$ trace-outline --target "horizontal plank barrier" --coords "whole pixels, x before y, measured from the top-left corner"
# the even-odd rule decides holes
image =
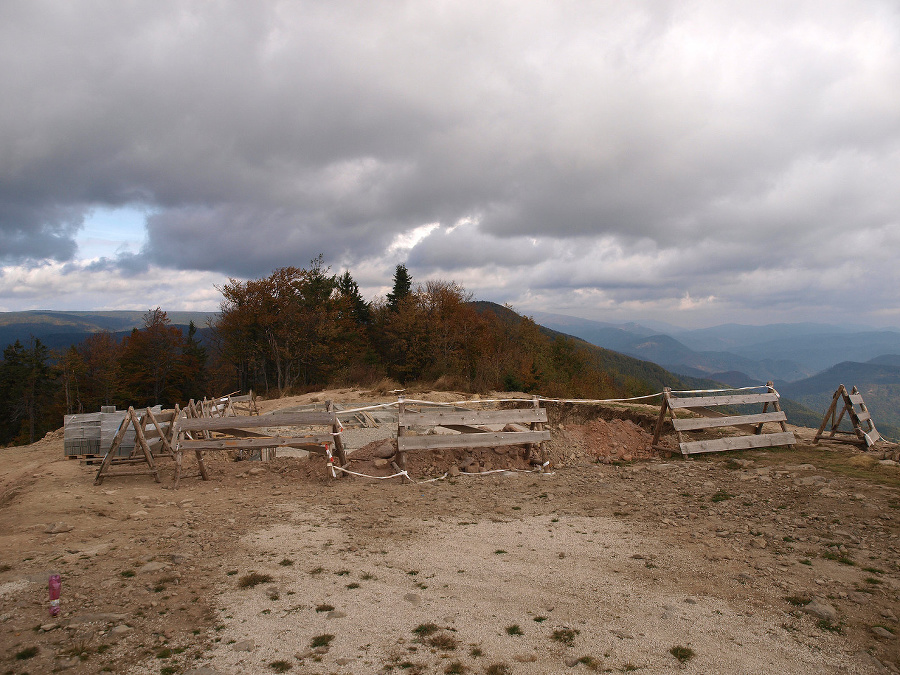
[[[773,392],[772,393],[748,394],[717,396],[708,396],[688,398],[681,398],[669,397],[669,405],[672,408],[693,408],[713,406],[748,404],[774,402],[778,401],[778,394]]]
[[[470,447],[491,447],[505,445],[534,444],[550,440],[550,431],[542,431],[508,432],[487,432],[475,434],[434,435],[416,436],[398,436],[398,451],[433,449],[440,449]]]
[[[545,409],[516,409],[512,410],[474,411],[463,411],[453,410],[443,411],[411,412],[403,411],[403,426],[487,425],[492,424],[505,424],[509,423],[528,424],[536,422],[547,423],[548,417]]]
[[[236,429],[308,425],[331,425],[335,419],[334,413],[322,412],[294,412],[276,415],[254,416],[237,416],[217,418],[199,418],[183,419],[179,421],[178,426],[181,431],[218,431],[231,428]]]
[[[787,445],[791,445],[796,442],[792,431],[779,433],[731,437],[682,443],[680,447],[682,453],[687,454],[748,449]]]
[[[331,435],[322,434],[308,437],[274,437],[252,438],[224,438],[218,439],[180,440],[177,444],[178,449],[185,450],[214,450],[251,449],[269,447],[288,447],[303,448],[321,446],[326,443],[332,443],[334,439]],[[326,453],[323,448],[322,454]]]
[[[753,414],[738,416],[707,417],[684,419],[673,419],[673,425],[676,430],[684,431],[720,427],[761,424],[762,423],[787,421],[786,415],[782,410],[777,412]]]
[[[863,398],[861,394],[851,393],[848,397],[851,402],[856,405],[859,405],[863,403]]]

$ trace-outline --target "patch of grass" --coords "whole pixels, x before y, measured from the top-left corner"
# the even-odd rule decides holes
[[[277,589],[272,589],[268,594],[268,598],[272,601],[276,601],[280,599],[280,594]]]
[[[864,567],[863,570],[864,571],[874,574],[882,574],[886,573],[882,569],[874,567]]]
[[[418,575],[420,571],[416,570],[409,570],[411,571],[407,571],[407,575],[414,576]]]
[[[535,616],[533,620],[538,623],[542,623],[548,619],[548,617],[544,616]]]
[[[171,648],[166,647],[159,649],[155,654],[156,659],[166,659],[171,657],[173,653]]]
[[[507,552],[507,551],[502,549],[498,549],[494,551],[494,554],[499,555],[506,554]]]
[[[461,675],[467,672],[468,669],[466,667],[462,662],[458,661],[449,662],[443,672],[448,675]]]
[[[274,671],[278,673],[284,673],[292,669],[292,665],[290,662],[283,660],[278,660],[268,663],[269,667]]]
[[[635,671],[639,669],[639,666],[630,662],[626,662],[623,666],[623,672],[630,672]]]
[[[811,560],[807,559],[803,559],[799,561],[800,563],[801,564],[809,566],[812,566],[812,564]]]
[[[164,666],[160,669],[160,675],[174,675],[178,672],[178,668],[175,666],[168,665]]]
[[[279,565],[286,567],[292,566],[294,563],[293,559],[285,558],[280,561]]]
[[[349,576],[350,572],[349,570],[343,569],[334,573],[335,575],[340,576]]]
[[[135,576],[136,576],[136,572],[132,569],[127,569],[129,570],[124,570],[119,574],[124,578],[131,578]]]
[[[330,645],[333,640],[335,636],[332,634],[323,634],[316,636],[312,639],[310,644],[311,648],[326,647]]]
[[[489,665],[485,670],[485,675],[511,675],[512,672],[510,668],[507,664],[501,662]]]
[[[822,558],[834,561],[850,566],[855,566],[856,563],[848,557],[831,551],[826,551],[821,554]]]
[[[596,659],[589,655],[586,655],[579,658],[576,663],[584,665],[590,670],[595,671],[599,671],[601,668],[601,663]]]
[[[30,659],[37,655],[39,650],[37,646],[32,646],[24,649],[20,651],[15,654],[15,660],[25,660]]]
[[[8,571],[13,569],[12,565],[6,564],[0,564],[0,573]]]
[[[564,628],[566,629],[558,629],[553,632],[551,636],[551,639],[569,646],[573,644],[576,637],[580,632],[576,629]]]
[[[872,585],[877,585],[882,583],[882,580],[878,579],[874,577],[865,577],[865,582]]]
[[[680,663],[685,663],[695,656],[694,652],[691,648],[677,645],[669,649],[670,654],[676,658]]]
[[[360,588],[360,584],[355,582],[351,582],[351,583],[346,585],[346,588],[350,590]]]
[[[431,622],[420,624],[411,631],[419,637],[425,637],[433,634],[439,631],[440,627],[435,624]]]
[[[373,574],[367,572],[363,574],[360,577],[361,580],[372,580],[376,578]]]
[[[786,535],[781,539],[785,542],[789,543],[796,542],[796,541],[793,537]]]
[[[238,574],[238,570],[230,570],[225,574],[228,576],[234,576]]]
[[[451,651],[456,649],[458,645],[457,639],[453,636],[446,632],[440,632],[433,635],[428,639],[428,644],[438,649],[446,651]]]
[[[796,606],[804,606],[810,603],[811,599],[803,596],[791,595],[784,598],[789,604]]]
[[[310,576],[311,575],[317,575],[322,573],[325,571],[323,567],[318,567],[309,571]]]
[[[316,606],[315,611],[318,613],[329,612],[335,610],[334,606],[326,603],[323,603]]]
[[[506,633],[511,636],[520,636],[525,635],[521,628],[518,624],[514,624],[506,627]]]
[[[472,658],[478,658],[482,656],[483,656],[483,650],[476,646],[471,649],[469,653]]]
[[[257,585],[270,582],[273,580],[271,575],[254,572],[250,572],[239,579],[238,583],[238,587],[244,589],[255,587]]]
[[[734,498],[735,495],[731,494],[723,490],[719,490],[711,496],[711,501],[716,503],[728,500]]]
[[[831,632],[840,634],[844,632],[840,624],[833,624],[830,620],[826,619],[820,619],[816,624],[818,628]]]

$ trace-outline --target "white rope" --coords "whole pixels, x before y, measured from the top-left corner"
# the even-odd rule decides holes
[[[329,462],[333,477],[335,470],[354,476],[379,480],[386,480],[399,477],[404,477],[414,484],[418,484],[429,483],[447,479],[450,472],[446,472],[441,476],[429,479],[418,480],[411,477],[407,471],[403,470],[397,473],[386,476],[375,476],[353,471]],[[469,476],[479,476],[497,473],[511,473],[515,472],[522,473],[543,473],[545,468],[549,465],[549,461],[541,465],[541,468],[533,470],[511,469],[500,469],[474,473],[460,471],[460,475]],[[545,472],[549,475],[556,475],[552,472]]]

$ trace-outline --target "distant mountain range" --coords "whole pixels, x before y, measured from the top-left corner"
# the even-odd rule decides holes
[[[777,324],[765,326],[746,326],[731,324],[696,330],[676,330],[675,335],[661,334],[639,323],[612,324],[535,311],[533,318],[544,326],[580,337],[594,344],[655,363],[674,373],[710,379],[735,387],[756,385],[772,380],[781,395],[816,413],[812,418],[806,412],[804,425],[817,427],[839,384],[859,388],[878,428],[885,436],[900,439],[900,330],[860,331],[852,328],[822,324]]]
[[[91,334],[107,330],[118,335],[122,335],[142,326],[146,311],[99,311],[95,312],[36,310],[21,312],[0,312],[0,349],[19,340],[23,342],[34,336],[51,349],[63,349],[82,341]],[[201,332],[209,318],[215,317],[217,313],[205,312],[187,312],[175,311],[166,313],[172,324],[180,327],[185,330],[192,320]]]

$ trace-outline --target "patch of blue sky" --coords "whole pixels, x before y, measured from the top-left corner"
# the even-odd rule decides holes
[[[76,238],[80,259],[113,258],[124,252],[137,252],[144,243],[146,236],[146,219],[150,212],[146,208],[126,207],[109,208],[105,207],[97,207],[86,216],[84,225]]]

